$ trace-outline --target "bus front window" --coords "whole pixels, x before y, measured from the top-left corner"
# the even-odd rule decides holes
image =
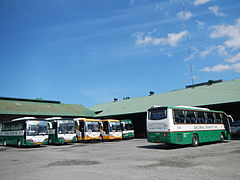
[[[111,132],[115,132],[116,131],[116,127],[115,122],[111,122],[110,125],[110,130]]]
[[[119,122],[115,122],[116,130],[117,132],[121,131],[121,123]]]
[[[68,120],[61,120],[60,122],[59,120],[59,125],[58,130],[59,134],[63,134],[74,133],[75,131],[75,126],[74,121]]]
[[[116,132],[121,131],[121,123],[119,122],[110,122],[110,131],[112,132]]]
[[[98,132],[99,130],[99,123],[97,122],[86,122],[86,131],[89,132]]]
[[[97,122],[92,122],[93,124],[93,132],[98,132],[99,130],[99,123]]]
[[[27,135],[29,136],[42,135],[46,135],[47,133],[47,122],[45,121],[28,121],[27,124]]]

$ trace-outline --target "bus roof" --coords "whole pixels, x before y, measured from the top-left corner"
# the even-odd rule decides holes
[[[130,119],[123,119],[119,121],[131,122],[133,121]]]
[[[99,121],[105,121],[116,122],[120,122],[120,120],[112,119],[104,119]]]
[[[74,121],[101,121],[98,119],[94,119],[80,118],[75,118]]]
[[[20,117],[22,118],[17,118],[10,121],[16,122],[14,121],[20,121],[33,120],[38,120],[34,117]]]
[[[53,117],[49,118],[45,118],[45,120],[62,120],[64,118],[60,117]]]
[[[196,107],[192,106],[152,106],[152,107],[147,110],[149,110],[157,108],[161,108],[176,109],[191,110],[204,111],[215,112],[224,113],[223,111],[211,110],[207,108]]]

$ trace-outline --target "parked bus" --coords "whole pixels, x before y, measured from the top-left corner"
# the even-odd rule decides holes
[[[73,119],[57,117],[54,117],[50,118],[46,118],[47,123],[48,121],[49,128],[49,132],[48,130],[49,137],[48,144],[61,144],[72,143],[76,142],[77,138],[76,140],[75,121],[74,123]]]
[[[77,140],[80,141],[87,141],[100,140],[100,121],[95,119],[76,118],[75,118],[74,120],[76,123],[76,128]]]
[[[215,141],[222,141],[225,139],[231,139],[230,130],[230,122],[233,119],[225,113],[221,111],[213,111],[206,108],[191,107],[185,106],[169,107],[165,107],[155,106],[147,110],[147,136],[148,142],[158,143],[175,144],[192,144],[192,146],[198,146],[199,143]]]
[[[120,120],[122,129],[123,139],[129,139],[134,138],[134,129],[133,125],[132,120],[128,119],[122,119],[124,120]]]
[[[122,139],[122,134],[121,125],[119,120],[110,119],[106,119],[104,120],[100,120],[101,126],[100,130],[101,134],[100,135],[100,139],[101,141],[110,140]]]
[[[46,121],[42,119],[38,119],[33,117],[25,117],[21,118],[13,119],[12,121],[8,122],[1,123],[0,127],[0,141],[4,146],[9,145],[17,145],[18,147],[25,146],[38,146],[43,144],[47,144],[48,140],[48,126]]]

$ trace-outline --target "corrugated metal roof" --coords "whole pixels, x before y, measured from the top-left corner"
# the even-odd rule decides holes
[[[68,116],[81,117],[79,116],[86,117],[92,117],[96,114],[94,112],[88,109],[81,105],[65,104],[56,103],[36,102],[28,102],[12,100],[0,100],[0,114],[17,115],[27,115],[40,116],[38,115],[45,116]]]
[[[144,112],[149,108],[154,105],[165,106],[177,106],[181,105],[194,106],[202,106],[207,105],[220,104],[234,102],[240,102],[240,79],[235,80],[218,83],[216,83],[209,85],[205,85],[192,88],[188,88],[182,89],[160,94],[156,94],[151,96],[147,96],[143,97],[124,100],[109,103],[101,104],[92,107],[91,109],[97,112],[102,112],[95,116],[100,117],[116,115],[129,114]]]

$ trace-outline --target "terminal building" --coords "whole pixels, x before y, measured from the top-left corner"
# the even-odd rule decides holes
[[[224,111],[228,114],[232,116],[235,121],[240,119],[240,79],[229,81],[224,81],[220,80],[214,81],[211,80],[205,83],[196,84],[188,86],[182,89],[172,91],[160,94],[155,94],[152,92],[147,96],[136,98],[124,98],[124,100],[120,100],[114,99],[113,102],[95,105],[89,109],[81,105],[64,104],[59,101],[52,101],[36,99],[30,99],[12,98],[0,97],[0,122],[4,122],[16,118],[28,116],[47,118],[48,117],[68,117],[73,118],[80,117],[104,119],[106,118],[121,119],[132,119],[134,125],[136,137],[146,137],[146,111],[151,107],[155,105],[160,106],[195,106]]]
[[[210,79],[208,82],[187,86],[183,89],[176,90],[160,94],[154,94],[152,91],[148,96],[136,98],[124,98],[124,100],[120,100],[114,99],[114,102],[102,104],[97,105],[92,107],[91,110],[94,110],[97,118],[104,118],[127,119],[132,119],[135,129],[135,133],[137,137],[146,137],[146,111],[151,107],[155,105],[160,106],[194,106],[208,108],[214,110],[219,110],[224,111],[228,114],[232,116],[235,121],[240,119],[240,79],[229,81],[218,80],[214,81]]]
[[[35,117],[39,118],[56,117],[68,117],[72,118],[81,117],[91,117],[95,116],[95,112],[81,105],[65,104],[63,104],[59,101],[40,100],[34,99],[9,98],[4,97],[0,97],[0,122],[3,122],[8,121],[15,118],[26,117]]]

